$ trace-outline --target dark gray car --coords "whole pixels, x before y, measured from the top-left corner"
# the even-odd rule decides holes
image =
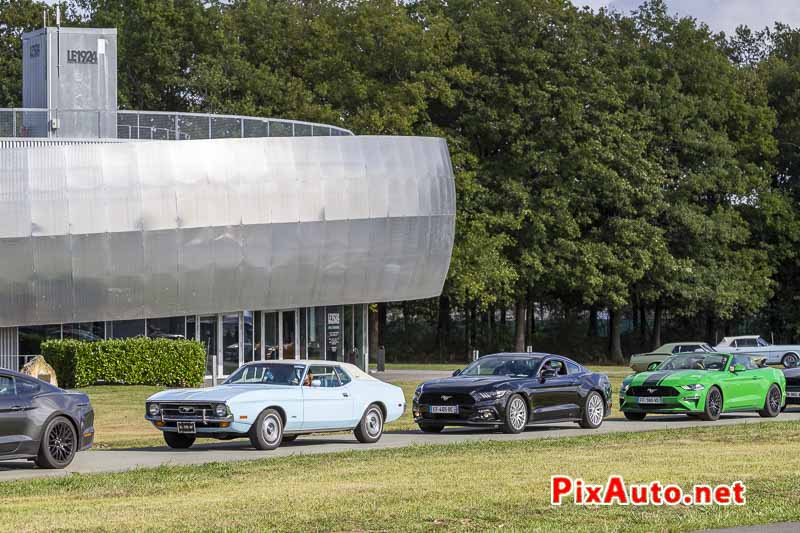
[[[26,375],[8,370],[0,370],[0,461],[27,459],[34,460],[40,468],[63,468],[70,464],[77,452],[91,447],[94,436],[94,413],[87,395],[79,392],[66,391]]]

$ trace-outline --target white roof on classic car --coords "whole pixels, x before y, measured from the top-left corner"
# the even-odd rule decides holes
[[[724,337],[718,346],[727,345],[731,344],[733,341],[741,339],[757,339],[761,337],[758,335],[741,335],[743,336],[738,336]]]
[[[268,363],[272,364],[303,365],[335,365],[343,368],[355,379],[371,380],[380,381],[371,376],[355,365],[343,362],[326,360],[306,359],[284,359],[282,360],[275,360],[255,361],[246,363],[241,366],[247,366]]]

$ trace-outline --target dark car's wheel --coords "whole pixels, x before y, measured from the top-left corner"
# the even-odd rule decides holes
[[[605,403],[600,394],[594,391],[588,395],[579,424],[583,429],[596,429],[602,424],[605,412]]]
[[[283,422],[279,413],[273,409],[267,409],[260,414],[251,428],[249,436],[252,446],[258,450],[272,450],[279,447],[283,439]]]
[[[793,368],[797,367],[800,362],[800,358],[797,354],[789,353],[784,355],[781,361],[782,365],[786,368]]]
[[[646,413],[636,412],[629,412],[625,411],[623,413],[626,419],[633,421],[641,421],[645,419],[646,415]]]
[[[194,444],[196,437],[192,435],[173,432],[169,431],[165,431],[163,434],[164,439],[168,447],[175,449],[188,449]]]
[[[781,407],[782,396],[781,391],[778,385],[772,384],[768,391],[765,400],[764,408],[758,411],[758,414],[762,417],[775,417],[779,415],[781,411]]]
[[[707,394],[703,413],[701,414],[701,418],[706,421],[715,421],[720,418],[723,408],[723,399],[720,389],[714,386],[710,388]]]
[[[376,442],[381,438],[383,429],[383,414],[380,408],[375,404],[371,404],[367,409],[359,424],[354,430],[354,434],[358,441],[362,443],[372,443]]]
[[[74,427],[68,419],[58,416],[49,421],[44,430],[39,452],[35,460],[35,464],[41,468],[54,469],[59,469],[64,468],[70,464],[74,458],[79,446],[76,432]]]
[[[441,425],[419,424],[419,427],[422,432],[429,433],[440,433],[445,427]]]
[[[522,432],[526,427],[528,420],[528,407],[523,397],[517,394],[510,397],[506,406],[503,427],[503,432],[516,434]]]

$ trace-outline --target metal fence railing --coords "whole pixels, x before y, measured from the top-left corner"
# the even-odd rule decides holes
[[[0,355],[0,369],[3,369],[17,371],[21,370],[26,363],[38,355]]]
[[[335,126],[291,120],[214,114],[136,111],[69,110],[50,109],[13,108],[0,110],[0,138],[110,138],[148,140],[178,140],[271,137],[316,136],[351,136],[353,132]]]

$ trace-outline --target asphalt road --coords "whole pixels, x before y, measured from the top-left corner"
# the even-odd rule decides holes
[[[416,431],[386,433],[378,443],[367,445],[358,443],[352,435],[341,434],[304,436],[273,451],[257,451],[251,448],[248,440],[224,441],[206,441],[187,450],[172,450],[165,447],[115,450],[99,450],[80,453],[70,467],[59,471],[35,469],[30,462],[0,462],[0,481],[62,476],[74,473],[82,474],[123,471],[138,468],[150,468],[165,465],[191,465],[215,462],[251,460],[300,454],[316,454],[355,450],[359,451],[396,448],[424,444],[440,444],[488,440],[530,440],[558,437],[567,437],[619,432],[635,432],[745,423],[769,423],[775,421],[800,421],[800,411],[795,409],[783,413],[775,419],[764,419],[752,414],[725,415],[718,422],[710,423],[681,416],[652,416],[641,422],[628,421],[620,417],[607,419],[599,429],[594,431],[584,430],[571,423],[536,426],[519,435],[508,435],[496,432],[458,429],[449,429],[440,434],[426,434]]]

